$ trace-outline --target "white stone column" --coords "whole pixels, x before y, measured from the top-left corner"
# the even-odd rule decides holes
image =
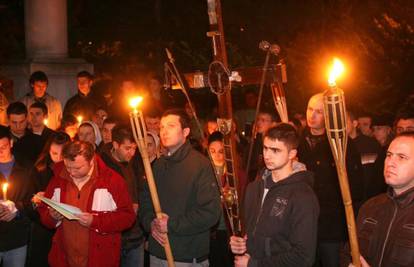
[[[67,0],[25,0],[25,29],[26,57],[29,59],[51,59],[66,58],[68,55],[67,19]]]

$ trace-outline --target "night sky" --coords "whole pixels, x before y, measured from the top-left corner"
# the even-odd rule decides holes
[[[289,108],[302,111],[309,96],[326,88],[326,68],[333,56],[342,57],[347,67],[347,72],[340,84],[349,99],[358,100],[349,104],[359,109],[369,107],[373,109],[392,110],[413,91],[414,76],[411,72],[414,68],[414,1],[338,1],[316,0],[311,1],[237,0],[222,0],[226,42],[230,67],[261,66],[264,60],[264,53],[258,49],[258,44],[262,39],[278,44],[282,48],[281,57],[285,59],[288,67],[287,99]],[[168,47],[175,55],[177,66],[183,71],[206,70],[212,60],[211,41],[205,34],[209,29],[207,10],[207,1],[181,0],[124,0],[120,1],[68,0],[69,50],[71,57],[82,57],[95,64],[96,74],[112,77],[121,72],[141,76],[149,72],[161,73],[163,63],[166,59],[163,48]],[[24,59],[24,0],[0,0],[0,61]]]

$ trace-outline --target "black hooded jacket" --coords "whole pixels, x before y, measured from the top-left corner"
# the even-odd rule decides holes
[[[295,172],[288,177],[276,183],[272,182],[271,172],[265,169],[262,179],[258,179],[248,185],[244,201],[245,223],[247,235],[247,253],[251,256],[248,266],[276,266],[280,267],[287,266],[294,267],[299,266],[303,267],[312,266],[316,249],[319,206],[316,196],[312,189],[313,179],[312,172],[304,171]]]

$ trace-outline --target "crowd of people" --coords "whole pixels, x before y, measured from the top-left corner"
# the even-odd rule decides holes
[[[164,246],[169,242],[176,266],[284,266],[323,267],[352,266],[349,249],[347,225],[335,163],[326,134],[322,94],[313,95],[309,100],[305,114],[291,114],[291,123],[280,123],[275,109],[261,109],[255,119],[256,91],[245,91],[245,106],[234,113],[233,128],[237,154],[233,158],[238,163],[234,173],[238,180],[237,192],[241,201],[243,235],[232,235],[227,217],[222,205],[219,187],[225,187],[229,161],[224,139],[217,122],[218,115],[214,110],[198,123],[191,107],[178,92],[163,90],[160,78],[150,77],[146,90],[139,89],[133,79],[123,76],[116,91],[93,91],[94,77],[85,70],[77,74],[78,93],[67,101],[63,109],[60,101],[47,93],[48,77],[44,72],[35,71],[29,81],[32,91],[16,102],[8,100],[0,101],[0,183],[4,189],[0,204],[0,267],[35,266],[89,267],[96,266],[168,266]],[[357,230],[363,266],[414,266],[414,200],[414,99],[408,99],[395,114],[376,114],[347,111],[347,129],[348,139],[346,165],[354,210],[357,215]],[[139,94],[144,96],[143,113],[147,131],[146,144],[163,213],[159,217],[155,214],[143,164],[129,121],[128,98]],[[77,207],[73,218],[45,203],[45,198]]]

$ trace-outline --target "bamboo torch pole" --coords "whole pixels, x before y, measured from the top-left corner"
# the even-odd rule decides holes
[[[334,64],[329,79],[329,88],[324,93],[324,111],[326,131],[336,165],[341,193],[345,209],[352,260],[354,266],[361,267],[359,247],[357,238],[355,218],[352,203],[346,168],[347,133],[346,132],[346,111],[344,94],[342,90],[338,88],[335,81],[338,76],[343,72],[344,68],[339,59],[334,59]]]
[[[142,113],[141,111],[137,109],[139,104],[142,100],[142,97],[138,97],[136,98],[130,99],[130,106],[134,109],[130,114],[130,121],[134,137],[140,152],[142,158],[146,176],[151,197],[155,213],[158,219],[162,218],[162,211],[152,170],[148,154],[146,140],[146,128]],[[168,267],[173,267],[175,266],[172,252],[168,237],[167,235],[167,239],[164,248],[168,265]]]

